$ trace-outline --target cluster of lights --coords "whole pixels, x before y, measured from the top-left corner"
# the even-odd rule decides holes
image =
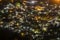
[[[57,34],[57,32],[52,33],[54,34],[50,33],[51,32],[53,32],[53,31],[54,30],[49,28],[54,28],[50,26],[50,25],[58,27],[60,26],[59,23],[60,25],[60,5],[54,4],[55,5],[50,5],[47,1],[45,2],[40,1],[38,2],[37,0],[33,1],[35,0],[31,1],[33,0],[27,1],[24,0],[22,3],[22,4],[19,2],[14,3],[16,4],[10,3],[6,5],[4,5],[5,7],[1,10],[0,11],[0,27],[4,28],[8,28],[8,29],[13,31],[14,32],[20,33],[22,36],[28,35],[28,34],[32,36],[34,40],[36,38],[36,40],[41,40],[45,38],[40,38],[40,39],[36,37],[42,37],[47,36],[43,34],[45,34],[46,31],[48,36],[49,35]],[[60,38],[56,38],[59,39],[60,39]],[[49,32],[47,31],[51,31]],[[0,1],[1,1],[2,0],[0,0]],[[13,3],[13,0],[12,1]],[[37,4],[39,5],[36,5]],[[59,29],[58,28],[58,30],[59,30]],[[23,31],[25,32],[22,32]]]

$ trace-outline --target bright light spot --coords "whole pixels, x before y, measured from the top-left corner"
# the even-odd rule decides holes
[[[26,3],[34,4],[38,1],[29,1]]]
[[[44,31],[47,31],[47,28],[45,27],[44,26],[42,30]]]
[[[0,0],[1,3],[2,0]]]
[[[60,2],[60,0],[53,0],[53,2],[59,4]]]
[[[26,35],[22,32],[21,35],[22,36]]]
[[[35,33],[39,33],[39,30],[37,29],[33,29],[31,30]]]
[[[30,2],[34,4],[35,2],[36,1],[32,1]]]
[[[35,6],[35,9],[38,11],[44,10],[44,7],[39,6]]]
[[[20,3],[16,3],[16,8],[20,8],[21,4],[20,6]]]

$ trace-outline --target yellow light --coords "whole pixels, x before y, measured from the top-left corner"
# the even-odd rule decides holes
[[[38,33],[38,30],[35,30],[35,33]]]
[[[54,1],[59,2],[60,0],[56,0]]]
[[[23,2],[27,2],[27,0],[23,0]]]
[[[0,24],[3,24],[3,21],[1,21]]]
[[[37,22],[40,18],[40,16],[35,16],[35,20],[37,20]]]
[[[38,11],[44,10],[44,7],[38,6],[37,6],[34,8]]]
[[[31,30],[35,33],[39,33],[39,30],[37,29],[33,29]]]
[[[0,0],[1,3],[2,0]]]
[[[20,6],[20,3],[16,3],[16,8],[20,8],[21,4]]]
[[[54,3],[59,4],[60,2],[60,0],[53,0]]]
[[[41,20],[49,21],[53,19],[54,17],[47,15],[42,17],[41,16]]]
[[[22,32],[21,35],[22,36],[26,35]]]
[[[17,26],[19,26],[19,23],[16,23]]]
[[[47,28],[45,27],[44,26],[42,30],[44,31],[47,31]]]

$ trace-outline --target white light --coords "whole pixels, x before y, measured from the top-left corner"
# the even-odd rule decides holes
[[[59,36],[57,39],[58,40],[60,40]]]
[[[35,3],[37,1],[31,1],[31,3]]]
[[[37,2],[38,1],[29,1],[31,2],[26,2],[28,3],[33,4]]]

